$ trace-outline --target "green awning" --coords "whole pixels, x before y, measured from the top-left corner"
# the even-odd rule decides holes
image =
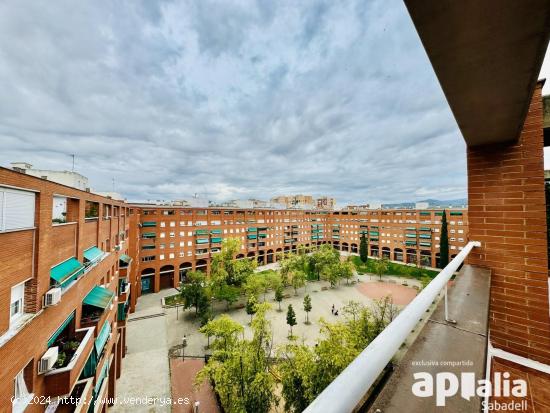
[[[104,364],[101,371],[96,384],[94,388],[94,392],[97,397],[97,393],[101,390],[101,387],[105,378],[107,377],[109,368],[109,360],[105,360]]]
[[[247,235],[247,238],[250,239],[256,239],[257,237],[258,236],[254,234],[252,235]]]
[[[452,216],[461,216],[464,214],[460,211],[451,211],[450,214]]]
[[[123,302],[118,304],[117,313],[117,321],[123,321],[126,319],[127,311],[127,303],[125,302]]]
[[[52,335],[48,341],[48,347],[51,347],[55,341],[59,336],[75,317],[75,312],[73,311],[69,316],[56,330]]]
[[[97,286],[94,286],[92,290],[87,294],[83,301],[83,304],[89,305],[100,308],[105,309],[110,305],[114,297],[114,293],[111,291],[105,288]]]
[[[102,352],[109,338],[109,336],[111,332],[111,326],[108,321],[105,321],[105,322],[98,335],[95,341],[95,347],[97,355],[99,356]]]
[[[142,222],[142,227],[156,227],[156,222],[152,221],[145,221],[147,222]]]
[[[222,242],[222,238],[220,237],[212,237],[211,239],[211,243],[218,243]]]
[[[416,242],[414,241],[405,241],[405,245],[410,246],[416,245]]]
[[[431,231],[431,228],[427,227],[420,227],[419,230],[422,231]]]
[[[427,211],[421,211],[420,214],[422,216],[427,216],[431,215],[431,212]]]
[[[132,258],[125,254],[122,254],[119,258],[119,260],[125,262],[123,263],[129,264],[132,260]]]
[[[104,253],[102,250],[95,246],[94,246],[90,248],[86,250],[85,250],[83,254],[85,259],[90,262],[93,262],[99,259]]]
[[[253,227],[249,227],[248,230],[248,232],[256,232],[257,230],[257,228]]]
[[[419,246],[420,245],[421,246],[425,246],[427,247],[431,246],[431,242],[420,242]]]
[[[208,230],[195,230],[195,235],[208,235]]]
[[[196,244],[207,244],[209,243],[209,239],[196,239]]]
[[[406,237],[409,238],[416,238],[416,234],[406,234]]]
[[[154,232],[144,232],[143,234],[142,232],[142,237],[145,238],[154,238],[156,237],[156,233]]]
[[[209,232],[212,234],[222,234],[222,230],[220,229],[213,229]]]
[[[429,234],[420,234],[419,237],[425,239],[431,239],[431,235]]]
[[[74,279],[84,271],[84,267],[77,259],[73,257],[51,268],[50,273],[50,278],[54,280],[54,284],[60,285],[62,286],[68,282]]]
[[[267,234],[266,233],[262,233],[257,236],[260,238],[267,238]]]

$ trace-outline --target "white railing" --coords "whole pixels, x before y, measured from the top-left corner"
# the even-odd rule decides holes
[[[481,246],[479,242],[470,241],[463,249],[414,299],[359,355],[306,409],[303,413],[341,413],[352,412],[362,401],[364,397],[387,365],[441,291],[445,290],[448,282],[473,248]],[[446,313],[446,318],[450,321]]]

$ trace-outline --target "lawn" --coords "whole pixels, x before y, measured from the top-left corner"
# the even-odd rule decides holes
[[[427,269],[389,262],[388,269],[384,274],[389,275],[400,276],[418,279],[425,277],[433,278],[440,272]],[[375,265],[376,259],[369,257],[367,263],[363,263],[358,256],[353,256],[352,259],[355,266],[359,273],[369,273],[376,274],[376,270]]]
[[[165,305],[170,306],[183,305],[184,303],[182,296],[178,293],[178,294],[167,296],[164,298],[165,302]]]

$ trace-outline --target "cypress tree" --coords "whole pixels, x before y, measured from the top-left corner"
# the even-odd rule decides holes
[[[296,315],[292,305],[289,305],[288,308],[286,320],[287,320],[287,323],[290,327],[290,336],[288,337],[292,337],[292,327],[296,325],[297,324],[296,319]]]
[[[447,223],[446,212],[447,211],[443,210],[441,225],[440,246],[440,268],[443,268],[448,265],[449,261],[449,245],[448,234]]]
[[[360,258],[363,263],[366,263],[368,259],[368,248],[367,239],[365,233],[362,233],[360,241],[360,246],[359,250]]]

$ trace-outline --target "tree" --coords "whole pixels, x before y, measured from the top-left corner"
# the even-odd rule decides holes
[[[228,315],[224,314],[219,317],[210,321],[204,326],[199,329],[200,332],[210,337],[214,337],[214,341],[212,345],[216,353],[216,356],[221,359],[225,358],[235,345],[238,340],[238,337],[244,330],[243,326],[232,319]]]
[[[367,263],[368,259],[368,243],[367,238],[365,233],[363,232],[361,235],[360,242],[360,246],[359,251],[361,262],[366,263]]]
[[[446,214],[446,210],[443,210],[442,218],[441,223],[440,248],[440,268],[444,268],[448,265],[449,261],[449,245],[448,232]]]
[[[250,316],[250,321],[252,324],[252,317],[256,312],[256,308],[258,303],[256,298],[254,295],[250,295],[248,299],[246,305],[246,311]]]
[[[181,286],[180,294],[184,302],[184,308],[187,309],[193,307],[195,308],[195,314],[198,315],[207,310],[209,306],[209,300],[207,292],[205,274],[199,271],[191,271],[187,273],[189,283],[182,283]]]
[[[323,267],[323,269],[321,273],[321,278],[324,280],[329,282],[331,286],[332,287],[336,286],[337,283],[340,277],[340,272],[339,263],[334,263],[330,265],[328,265]]]
[[[295,270],[292,272],[291,283],[292,287],[294,288],[295,294],[296,295],[298,294],[297,291],[298,288],[305,286],[306,282],[306,274],[301,270]]]
[[[278,311],[282,311],[281,308],[281,303],[283,299],[284,291],[283,287],[284,286],[280,285],[275,289],[275,299],[278,303],[279,306]]]
[[[286,320],[288,325],[290,326],[290,333],[289,337],[292,338],[293,336],[292,331],[292,327],[296,325],[297,324],[296,319],[296,315],[294,310],[291,304],[289,304],[287,312]]]
[[[308,295],[305,295],[303,302],[303,306],[304,310],[306,313],[306,324],[309,324],[309,313],[312,309],[312,305],[311,298],[308,293]]]
[[[376,272],[379,277],[380,281],[382,279],[382,275],[386,273],[388,271],[389,265],[389,260],[385,257],[381,257],[383,258],[378,259],[375,266]]]
[[[222,346],[223,341],[219,338],[215,340],[213,345],[215,349],[209,361],[197,375],[194,384],[199,387],[205,380],[210,380],[218,396],[224,411],[228,413],[238,413],[249,412],[268,413],[278,400],[274,390],[275,380],[272,370],[273,360],[270,356],[272,343],[271,334],[271,326],[265,315],[269,307],[268,303],[257,304],[256,313],[250,325],[254,336],[249,341],[239,337],[238,332],[229,336],[234,339],[229,341],[227,346]],[[232,327],[241,326],[229,317],[225,316],[224,324],[228,324]],[[201,332],[215,336],[212,331],[202,328]],[[206,326],[213,327],[215,320]],[[219,335],[220,329],[212,329]],[[233,332],[236,328],[231,328],[229,332]]]
[[[352,261],[352,257],[348,256],[346,260],[342,262],[339,263],[339,277],[342,278],[346,279],[346,284],[350,285],[349,284],[349,280],[353,277],[355,271],[355,267]]]
[[[364,307],[360,302],[351,300],[343,308],[343,313],[347,315],[352,317],[353,318],[353,322],[355,323],[361,312],[364,308]]]

